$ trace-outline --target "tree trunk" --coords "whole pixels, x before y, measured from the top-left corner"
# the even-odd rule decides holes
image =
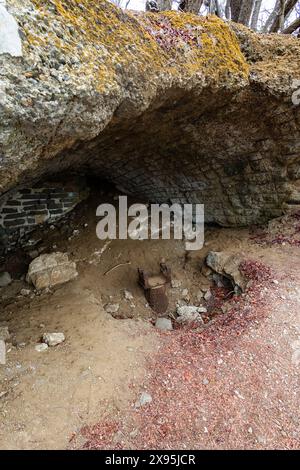
[[[251,23],[251,27],[252,29],[257,31],[258,29],[258,24],[259,16],[261,9],[262,4],[262,0],[256,0],[255,3],[252,18]]]
[[[226,18],[229,20],[231,19],[231,0],[226,0],[225,13]]]
[[[188,12],[193,13],[198,15],[203,2],[203,0],[186,0],[187,5],[185,11]]]
[[[281,0],[280,14],[279,17],[279,31],[282,31],[284,28],[285,16],[286,0]]]
[[[291,34],[295,32],[299,27],[300,29],[300,18],[297,18],[294,22],[290,24],[287,28],[282,31],[283,34]]]
[[[289,15],[296,5],[298,0],[287,0],[285,3],[285,7],[283,13],[282,10],[282,4],[283,0],[278,0],[279,6],[277,13],[273,22],[269,30],[269,32],[274,32],[272,33],[278,32],[283,21],[283,24],[284,22],[286,17]],[[282,19],[283,16],[283,20]]]
[[[232,20],[236,22],[239,22],[239,19],[242,7],[244,0],[231,0],[231,12]]]
[[[253,10],[254,6],[255,0],[243,0],[242,4],[241,5],[239,17],[238,22],[247,26],[249,26]]]
[[[158,7],[160,11],[172,10],[172,0],[157,0]]]

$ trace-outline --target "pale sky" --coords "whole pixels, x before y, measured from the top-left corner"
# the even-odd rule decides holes
[[[145,4],[145,0],[130,0],[129,8],[132,9],[140,10],[144,10]],[[275,5],[275,1],[277,0],[264,0],[263,3],[265,8],[270,8],[270,9]],[[122,0],[122,5],[123,7],[126,3],[126,0]]]
[[[128,7],[129,9],[140,10],[144,10],[145,8],[145,0],[130,0],[129,6]],[[263,4],[262,11],[263,13],[264,9],[267,11],[272,11],[272,9],[275,5],[276,0],[263,0]],[[121,6],[125,7],[124,6],[127,2],[127,0],[121,0]],[[173,2],[175,3],[176,0]]]

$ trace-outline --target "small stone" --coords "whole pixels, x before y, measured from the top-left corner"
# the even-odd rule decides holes
[[[29,252],[29,257],[30,255],[31,259],[34,259],[38,257],[39,255],[39,251],[37,250],[33,250]]]
[[[30,291],[32,290],[27,289],[23,289],[20,291],[20,295],[25,296],[23,297],[30,296],[32,292]]]
[[[8,272],[4,272],[0,274],[0,287],[7,287],[10,283],[11,285],[12,279],[9,273]]]
[[[189,299],[189,293],[188,289],[183,289],[181,293],[183,299]]]
[[[152,397],[149,393],[145,392],[143,392],[140,397],[138,401],[136,402],[135,407],[137,408],[142,407],[146,405],[151,403],[152,401]]]
[[[272,282],[274,283],[272,284],[279,285],[279,281],[277,280],[273,280]]]
[[[38,352],[42,352],[47,350],[48,349],[48,345],[44,343],[40,343],[42,344],[39,344],[35,346],[35,350]]]
[[[129,301],[132,301],[134,298],[133,294],[130,291],[126,290],[124,292],[124,298]]]
[[[205,293],[204,298],[205,299],[203,300],[208,301],[212,298],[212,294],[210,290],[209,290]]]
[[[210,268],[205,265],[204,264],[201,270],[201,272],[205,277],[209,277],[212,273],[213,272],[211,268]]]
[[[0,339],[0,365],[5,365],[6,363],[6,346],[4,341]]]
[[[155,327],[158,329],[162,331],[172,331],[173,329],[172,322],[170,319],[166,318],[159,318],[156,320]]]
[[[116,313],[119,311],[120,305],[118,304],[107,304],[105,307],[106,312],[111,314]]]
[[[203,384],[204,385],[208,385],[209,383],[209,381],[206,377],[205,380],[204,378],[202,382]]]
[[[173,289],[177,289],[181,287],[182,284],[180,280],[172,280],[171,282],[171,286]]]
[[[10,337],[10,335],[9,330],[7,326],[4,326],[0,327],[0,340],[7,341]]]
[[[48,346],[53,347],[58,345],[65,341],[65,337],[63,333],[45,333],[43,336],[43,342],[47,344]]]
[[[203,320],[200,314],[207,313],[207,309],[203,307],[189,306],[179,306],[176,311],[178,315],[178,317],[176,320],[179,324],[195,322],[203,323]]]
[[[204,297],[204,293],[200,290],[197,294],[197,300],[200,302]]]

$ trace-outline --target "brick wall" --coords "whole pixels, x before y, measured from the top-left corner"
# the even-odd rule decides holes
[[[16,241],[23,235],[31,231],[41,224],[46,223],[52,223],[56,221],[73,209],[78,203],[86,197],[86,190],[84,190],[82,185],[75,184],[64,186],[60,184],[54,185],[43,185],[43,187],[27,188],[23,188],[11,193],[0,201],[0,241],[2,237],[2,244],[6,244],[7,241],[11,242]]]

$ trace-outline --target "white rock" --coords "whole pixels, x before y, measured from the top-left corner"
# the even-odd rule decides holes
[[[193,322],[195,321],[203,324],[203,320],[201,316],[202,313],[207,313],[207,309],[203,307],[189,306],[179,306],[181,307],[177,307],[177,311],[178,317],[176,320],[180,324]]]
[[[8,272],[4,272],[0,274],[0,287],[7,287],[12,281],[12,279],[9,273]]]
[[[204,297],[205,301],[208,301],[212,298],[212,294],[210,290],[209,290],[205,293]]]
[[[4,326],[0,327],[0,340],[7,341],[10,337],[10,335],[9,330],[7,326]]]
[[[65,335],[62,333],[45,333],[43,336],[43,342],[47,344],[48,346],[53,347],[58,345],[65,341]]]
[[[39,344],[35,346],[35,350],[38,352],[42,352],[48,349],[48,345],[44,343],[40,343],[42,344]]]
[[[136,408],[142,407],[146,405],[151,403],[152,401],[152,397],[149,393],[145,392],[143,392],[140,397],[138,401],[136,403]]]
[[[155,327],[158,329],[164,331],[172,331],[173,329],[172,322],[170,319],[166,318],[159,318],[156,320]]]
[[[29,267],[27,278],[27,282],[32,283],[39,290],[65,283],[76,278],[78,275],[75,262],[70,262],[67,253],[55,253],[42,255],[32,261]]]
[[[183,299],[187,301],[188,303],[190,299],[190,298],[188,289],[183,289],[181,293]]]
[[[19,28],[17,23],[13,16],[7,11],[6,6],[6,2],[3,0],[1,0],[0,5],[0,54],[9,54],[14,57],[22,57],[22,46],[21,39],[19,33]]]
[[[124,292],[124,298],[129,301],[132,301],[134,298],[133,294],[130,291],[126,290]]]
[[[0,339],[0,365],[5,365],[6,363],[6,346],[4,341]]]
[[[111,314],[113,313],[117,313],[119,311],[120,305],[118,304],[107,304],[105,307],[106,312]]]
[[[25,296],[23,297],[30,296],[32,292],[30,291],[32,290],[27,289],[23,289],[20,291],[20,295]]]
[[[180,288],[182,284],[180,280],[172,280],[171,283],[171,287],[174,289]]]

